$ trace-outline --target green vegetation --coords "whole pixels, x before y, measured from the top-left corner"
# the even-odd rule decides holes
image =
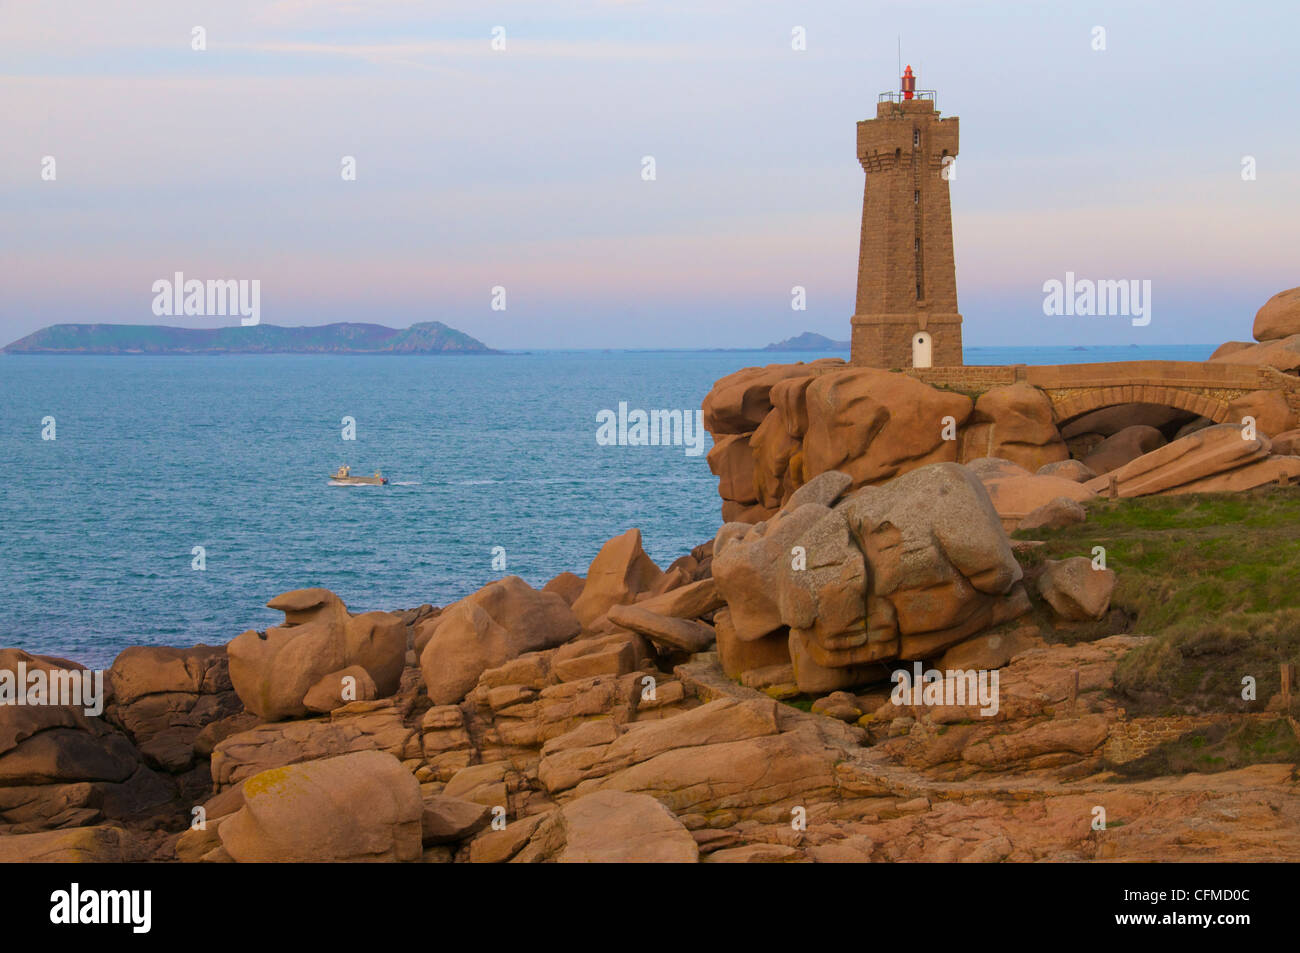
[[[1028,570],[1049,559],[1092,554],[1093,546],[1105,547],[1107,567],[1118,574],[1110,617],[1091,627],[1078,627],[1071,639],[1097,638],[1120,630],[1155,638],[1127,655],[1116,670],[1116,687],[1132,713],[1171,714],[1180,712],[1260,710],[1279,689],[1279,663],[1300,661],[1300,488],[1270,487],[1244,493],[1162,496],[1113,501],[1099,499],[1088,504],[1088,522],[1057,531],[1036,530],[1014,536],[1044,540],[1047,544],[1021,556]],[[1243,676],[1256,678],[1257,702],[1241,700]]]
[[[1117,774],[1126,779],[1138,780],[1174,774],[1223,772],[1258,763],[1300,762],[1300,743],[1284,718],[1263,721],[1254,719],[1215,724],[1160,745],[1142,757],[1113,768]]]
[[[782,703],[790,706],[806,713],[810,713],[813,704],[818,696],[806,694],[802,694],[792,697],[776,698]]]

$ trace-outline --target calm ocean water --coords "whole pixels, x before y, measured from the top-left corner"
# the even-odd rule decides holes
[[[232,356],[212,357],[0,356],[0,461],[0,578],[3,582],[0,643],[104,666],[126,645],[223,643],[245,629],[273,625],[283,617],[263,605],[285,589],[324,585],[357,610],[446,604],[509,572],[539,586],[565,569],[582,573],[604,540],[633,526],[641,528],[648,553],[663,566],[713,535],[721,520],[715,482],[703,456],[688,456],[681,447],[605,447],[595,444],[596,413],[626,400],[630,408],[698,408],[714,380],[741,367],[826,356],[769,352],[549,352],[491,357]],[[1151,348],[968,348],[967,363],[1057,363],[1147,359],[1204,360],[1212,346]],[[380,468],[393,483],[385,487],[331,487],[326,476],[343,462],[366,475]],[[345,415],[356,419],[356,441],[340,437]],[[42,419],[55,417],[56,440],[42,440]],[[493,547],[505,548],[506,570],[493,570]],[[206,569],[192,569],[195,546],[205,547]]]

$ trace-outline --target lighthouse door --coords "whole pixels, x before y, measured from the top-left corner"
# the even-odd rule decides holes
[[[932,354],[931,337],[926,331],[919,331],[914,336],[912,342],[912,367],[917,368],[928,368],[932,366]]]

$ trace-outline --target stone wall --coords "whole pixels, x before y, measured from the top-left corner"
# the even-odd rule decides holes
[[[1122,764],[1138,759],[1162,744],[1176,739],[1189,732],[1204,728],[1219,721],[1225,720],[1224,716],[1209,715],[1205,716],[1141,717],[1119,721],[1113,724],[1108,738],[1103,748],[1103,755],[1110,764]]]

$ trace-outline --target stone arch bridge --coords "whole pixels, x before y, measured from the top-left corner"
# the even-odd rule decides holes
[[[1045,391],[1052,404],[1058,426],[1093,410],[1124,403],[1151,403],[1179,408],[1221,423],[1229,421],[1229,404],[1238,397],[1259,390],[1281,390],[1290,408],[1300,416],[1300,379],[1270,367],[1206,362],[1137,361],[1131,362],[1033,366],[1029,365],[938,367],[906,370],[913,376],[935,386],[946,387],[976,396],[994,387],[1024,381]]]

